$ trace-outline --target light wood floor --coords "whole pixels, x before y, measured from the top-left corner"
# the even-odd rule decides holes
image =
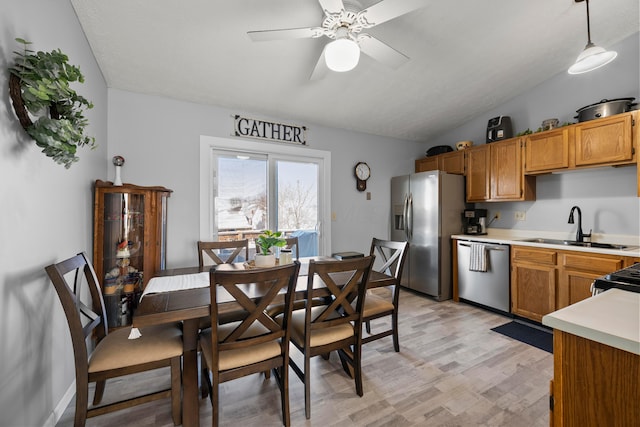
[[[303,386],[292,371],[290,377],[291,423],[297,426],[549,426],[548,386],[553,374],[553,360],[551,354],[493,332],[491,328],[509,322],[509,318],[462,303],[438,302],[408,291],[402,291],[400,299],[400,353],[394,353],[390,337],[367,344],[363,352],[364,397],[357,397],[353,380],[346,376],[335,352],[328,361],[318,357],[313,359],[311,420],[305,420]],[[278,389],[273,378],[266,380],[260,374],[225,383],[221,388],[221,426],[282,426]],[[169,400],[165,399],[130,409],[90,419],[86,426],[172,426]],[[153,387],[162,385],[169,378],[168,371],[138,377],[137,386]],[[133,386],[120,380],[107,383],[105,398],[127,392]],[[209,400],[200,400],[201,426],[211,425],[211,409]],[[62,427],[73,425],[73,400],[57,425]],[[297,357],[297,350],[292,347],[292,354]]]

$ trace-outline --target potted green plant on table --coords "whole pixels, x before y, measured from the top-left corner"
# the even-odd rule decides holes
[[[266,230],[261,233],[256,240],[259,251],[256,252],[255,261],[255,267],[271,267],[275,265],[275,255],[269,251],[273,247],[283,247],[286,245],[286,241],[282,236],[282,232],[278,231],[274,232],[270,230]]]

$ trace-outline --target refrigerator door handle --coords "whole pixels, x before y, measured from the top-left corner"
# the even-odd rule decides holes
[[[409,195],[405,194],[403,206],[403,219],[405,236],[408,242],[409,238],[409,234],[408,213],[408,205],[409,201],[408,196]]]
[[[407,214],[407,218],[408,240],[410,241],[413,237],[413,200],[412,195],[413,194],[409,193],[408,203]]]

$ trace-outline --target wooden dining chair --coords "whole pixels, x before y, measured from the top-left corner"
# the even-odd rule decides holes
[[[211,304],[211,328],[201,332],[200,337],[204,365],[208,368],[206,378],[213,410],[212,417],[212,425],[217,427],[219,420],[219,384],[251,374],[273,370],[280,391],[283,423],[286,427],[290,425],[288,376],[290,321],[294,294],[300,265],[298,261],[294,263],[265,269],[226,271],[211,271],[210,276],[211,301],[218,301],[217,294],[223,292],[230,294],[247,313],[244,319],[235,323],[219,324],[218,317],[224,310],[224,305]],[[284,296],[285,306],[280,323],[265,310],[277,300],[281,300]]]
[[[241,240],[221,241],[197,241],[199,265],[201,267],[208,265],[216,265],[226,263],[230,263],[249,260],[249,248],[248,239]],[[244,256],[244,259],[240,260],[240,256]],[[207,254],[207,258],[203,257]]]
[[[303,368],[299,367],[294,360],[290,358],[290,366],[305,385],[305,418],[310,419],[310,358],[320,355],[327,356],[333,351],[337,351],[344,369],[355,381],[356,391],[359,396],[363,395],[361,367],[361,347],[362,313],[368,279],[374,255],[357,259],[338,261],[310,261],[307,285],[307,295],[313,295],[314,281],[321,280],[326,286],[326,290],[332,297],[326,305],[316,305],[308,303],[304,309],[293,311],[291,318],[291,341],[304,357]]]
[[[181,425],[181,359],[183,348],[181,331],[177,324],[160,325],[141,329],[142,335],[139,339],[128,339],[131,327],[121,328],[109,333],[104,301],[93,266],[84,252],[58,263],[47,266],[45,270],[53,283],[65,313],[71,337],[75,366],[76,400],[74,426],[84,426],[87,418],[100,415],[158,399],[170,397],[174,425]],[[127,375],[156,369],[170,367],[171,383],[170,388],[155,392],[151,392],[121,401],[99,406],[105,390],[106,380]],[[89,383],[96,383],[93,404],[89,406]],[[91,307],[84,304],[90,298]],[[89,293],[85,298],[87,287]]]
[[[382,261],[382,265],[373,267],[374,270],[395,277],[395,284],[386,287],[388,290],[388,296],[385,296],[376,291],[368,292],[364,305],[363,320],[368,336],[363,336],[362,340],[363,344],[391,335],[393,339],[394,350],[399,353],[398,315],[400,284],[402,274],[405,260],[408,252],[408,242],[404,242],[384,240],[373,238],[371,243],[370,254],[375,255],[378,260]],[[371,334],[371,320],[380,318],[390,316],[390,324],[389,328],[375,334]]]

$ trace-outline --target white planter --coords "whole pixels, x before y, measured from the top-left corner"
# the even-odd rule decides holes
[[[255,266],[258,267],[271,267],[275,266],[276,259],[274,254],[264,255],[260,254],[256,254],[255,257]]]

